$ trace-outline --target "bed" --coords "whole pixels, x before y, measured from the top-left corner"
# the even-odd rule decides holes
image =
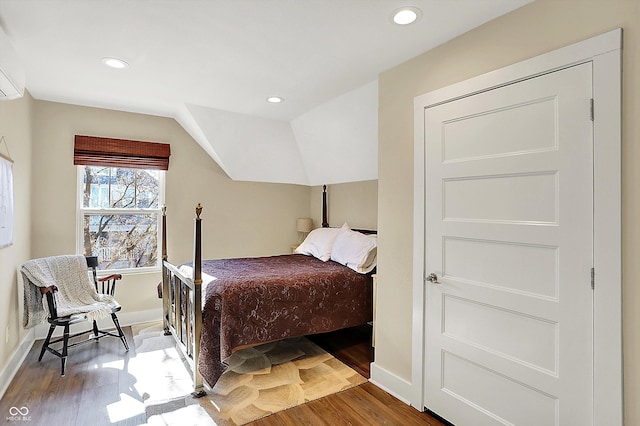
[[[375,266],[377,241],[372,231],[358,231],[349,229],[346,224],[339,228],[330,228],[326,221],[326,186],[323,190],[323,227],[311,232],[294,254],[249,258],[202,260],[201,251],[202,206],[196,207],[193,262],[181,265],[173,265],[167,260],[166,237],[166,209],[163,209],[162,272],[163,323],[165,334],[173,336],[191,371],[194,384],[194,397],[205,395],[204,382],[211,388],[226,369],[225,360],[236,350],[282,339],[332,331],[364,324],[373,320],[372,273]]]

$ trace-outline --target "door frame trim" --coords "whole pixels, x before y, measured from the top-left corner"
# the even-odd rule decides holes
[[[421,410],[426,406],[424,387],[425,291],[424,283],[425,243],[425,133],[424,112],[426,108],[511,84],[579,64],[591,62],[593,67],[593,96],[595,101],[594,145],[594,265],[597,276],[594,294],[594,385],[593,424],[623,425],[622,294],[621,173],[621,70],[622,28],[608,32],[527,60],[418,96],[414,98],[414,180],[413,243],[412,386],[411,404]]]

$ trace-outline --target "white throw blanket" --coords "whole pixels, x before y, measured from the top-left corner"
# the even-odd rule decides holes
[[[46,299],[40,292],[40,288],[55,285],[58,289],[56,296],[58,318],[76,314],[86,314],[87,319],[91,320],[109,316],[113,308],[119,306],[113,297],[97,293],[89,276],[85,257],[81,255],[64,255],[28,260],[21,268],[21,272],[24,279],[24,313],[23,324],[25,328],[31,328],[45,321],[49,314]]]

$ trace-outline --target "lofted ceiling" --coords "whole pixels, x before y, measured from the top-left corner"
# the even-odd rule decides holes
[[[377,76],[381,72],[531,1],[525,0],[99,0],[0,0],[0,23],[14,47],[26,72],[26,88],[35,99],[174,117],[232,179],[312,185],[373,179],[377,179]],[[391,12],[405,5],[419,8],[421,19],[403,27],[392,23]],[[106,57],[116,57],[130,64],[126,69],[110,69],[100,61]],[[285,101],[274,105],[266,102],[268,96],[281,96]]]

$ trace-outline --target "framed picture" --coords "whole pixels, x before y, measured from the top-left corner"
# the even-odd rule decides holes
[[[7,159],[4,155],[0,155],[0,248],[10,246],[13,241],[14,203],[13,192],[13,161]]]

